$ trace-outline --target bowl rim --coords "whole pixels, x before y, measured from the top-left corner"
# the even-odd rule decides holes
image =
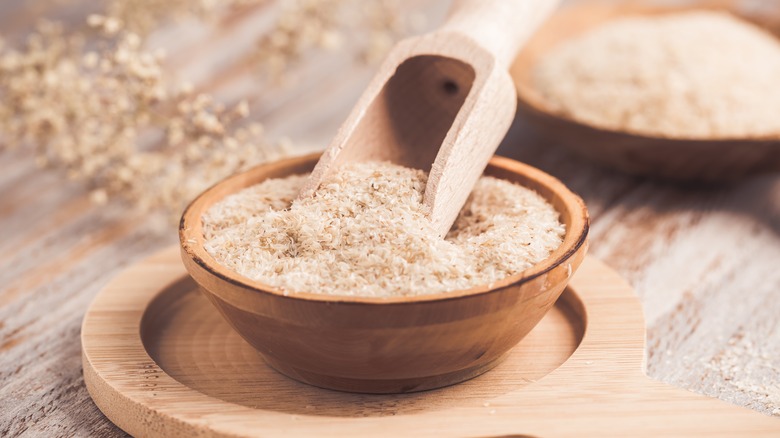
[[[504,171],[523,175],[526,179],[544,187],[561,199],[571,218],[571,225],[567,227],[563,242],[547,258],[525,270],[495,282],[466,289],[410,296],[375,297],[369,296],[332,295],[307,292],[292,292],[248,278],[218,263],[205,249],[201,215],[204,211],[228,194],[212,199],[212,195],[226,185],[249,179],[250,175],[266,172],[276,167],[295,167],[309,164],[314,165],[322,153],[316,153],[284,159],[256,166],[248,170],[225,178],[204,191],[189,204],[182,214],[179,226],[180,246],[183,254],[208,274],[248,291],[297,300],[327,303],[362,304],[408,304],[444,301],[476,296],[500,291],[509,286],[527,283],[551,271],[571,258],[586,244],[590,226],[587,208],[581,198],[572,192],[558,179],[534,167],[505,157],[494,156],[487,166]],[[245,184],[242,189],[250,186]]]
[[[591,124],[567,114],[554,111],[545,104],[544,100],[528,81],[523,73],[535,65],[537,55],[527,59],[530,53],[535,55],[534,44],[536,40],[533,36],[510,65],[510,74],[516,89],[519,103],[527,108],[551,118],[557,119],[576,126],[593,130],[606,134],[631,137],[652,142],[660,141],[679,144],[730,144],[738,142],[742,144],[763,144],[780,142],[780,133],[773,134],[751,135],[742,137],[726,136],[717,137],[673,136],[659,134],[655,135],[630,129],[617,129],[595,124]],[[615,14],[583,29],[584,33],[604,23],[631,16],[657,16],[705,10],[727,12],[742,20],[755,24],[771,35],[780,43],[780,33],[768,31],[759,21],[739,12],[735,1],[730,5],[717,0],[699,0],[700,4],[688,4],[674,5],[652,4],[645,0],[637,0],[622,2],[614,2],[607,0],[589,0],[565,5],[555,12],[537,31],[537,36],[555,20],[562,17],[577,16],[582,10],[592,10],[595,6]],[[555,46],[571,38],[571,35],[550,45]]]

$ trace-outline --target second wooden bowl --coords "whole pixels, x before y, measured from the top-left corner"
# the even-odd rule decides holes
[[[685,139],[657,137],[622,131],[612,130],[586,124],[548,109],[542,97],[535,90],[532,79],[534,67],[539,58],[559,44],[576,37],[609,21],[628,16],[654,16],[701,9],[725,11],[752,22],[776,34],[780,28],[780,9],[767,3],[764,8],[775,10],[776,14],[758,13],[753,1],[753,8],[743,7],[746,2],[737,0],[692,0],[676,6],[649,0],[612,1],[598,0],[582,0],[559,10],[532,38],[515,61],[511,70],[519,96],[518,117],[523,118],[542,138],[564,146],[600,164],[631,174],[685,182],[714,182],[735,180],[755,173],[780,171],[780,136],[763,138],[717,138]]]
[[[583,202],[556,179],[532,167],[504,158],[493,158],[485,173],[517,183],[540,192],[559,212],[567,228],[563,244],[545,260],[526,271],[492,284],[461,291],[409,297],[380,298],[331,296],[312,293],[292,293],[287,296],[278,289],[246,278],[218,264],[203,247],[202,215],[212,205],[226,196],[267,179],[310,172],[319,158],[314,155],[264,165],[227,179],[203,193],[185,210],[180,227],[182,258],[186,269],[233,328],[260,352],[269,365],[289,377],[320,387],[354,392],[397,393],[425,390],[453,384],[472,378],[494,367],[541,319],[553,305],[584,258],[587,246],[588,216]]]

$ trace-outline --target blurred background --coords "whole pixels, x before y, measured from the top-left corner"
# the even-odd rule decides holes
[[[102,0],[3,0],[0,9],[0,437],[34,432],[60,435],[119,434],[90,401],[81,377],[79,327],[90,300],[119,270],[178,240],[175,225],[183,207],[199,192],[220,179],[255,164],[324,148],[359,96],[384,54],[400,38],[437,26],[447,14],[448,0]],[[771,173],[717,186],[677,184],[632,176],[600,167],[539,135],[526,119],[518,118],[498,153],[532,164],[556,176],[586,200],[592,219],[591,253],[617,269],[635,288],[644,305],[648,329],[647,371],[651,377],[773,415],[780,415],[780,299],[780,176]],[[772,25],[780,5],[770,0],[739,1],[740,7]],[[697,3],[659,0],[652,4]]]

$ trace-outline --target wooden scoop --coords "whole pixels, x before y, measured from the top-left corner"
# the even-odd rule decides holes
[[[301,193],[301,197],[312,196],[323,179],[341,165],[349,162],[388,161],[405,166],[430,171],[423,202],[435,227],[442,236],[447,233],[476,182],[510,126],[516,111],[516,92],[508,68],[518,50],[556,5],[557,0],[455,0],[447,20],[441,28],[431,33],[402,41],[392,50],[319,161]]]

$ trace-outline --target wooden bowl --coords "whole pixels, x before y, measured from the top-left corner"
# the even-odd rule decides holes
[[[679,139],[648,136],[630,132],[612,130],[589,125],[547,109],[543,97],[533,88],[532,73],[536,61],[558,44],[581,34],[608,21],[627,16],[653,16],[697,9],[724,10],[762,26],[777,35],[780,28],[780,9],[775,6],[772,14],[741,7],[746,2],[733,0],[697,0],[685,2],[685,6],[661,6],[651,1],[611,1],[585,0],[563,8],[544,24],[515,60],[511,72],[519,95],[518,116],[523,118],[542,139],[563,145],[596,162],[627,173],[676,181],[711,182],[735,180],[754,173],[780,171],[780,137]],[[772,5],[764,5],[768,10]]]
[[[474,377],[494,367],[540,320],[553,305],[585,256],[587,246],[588,214],[583,202],[556,179],[532,167],[504,158],[493,158],[485,173],[521,184],[537,191],[559,211],[567,229],[563,244],[544,261],[523,272],[493,284],[460,291],[421,296],[384,298],[331,296],[312,293],[296,293],[286,296],[278,289],[244,277],[218,264],[204,249],[201,217],[209,207],[226,196],[267,179],[309,172],[318,160],[317,154],[260,166],[222,181],[199,196],[184,212],[180,227],[181,254],[186,269],[234,329],[260,352],[269,365],[289,377],[320,387],[353,392],[392,393],[419,391],[454,384]]]

